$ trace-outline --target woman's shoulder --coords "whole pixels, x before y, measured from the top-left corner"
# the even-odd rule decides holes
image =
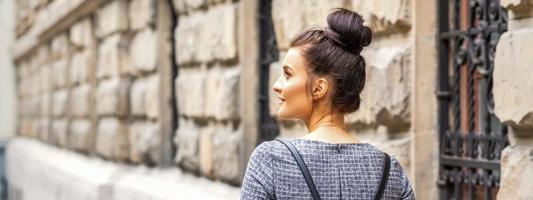
[[[282,143],[278,141],[274,140],[270,140],[272,141],[265,141],[260,143],[253,151],[251,155],[252,158],[256,158],[271,159],[277,155],[279,155],[281,152],[282,147]]]

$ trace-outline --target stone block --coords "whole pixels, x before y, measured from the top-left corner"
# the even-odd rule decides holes
[[[38,120],[38,125],[37,136],[41,141],[48,142],[49,140],[50,126],[50,119],[46,117],[43,117]]]
[[[124,31],[128,29],[128,1],[124,0],[114,0],[97,10],[96,17],[96,36],[99,38],[107,37],[106,36],[120,31]]]
[[[135,72],[140,73],[146,72],[150,72],[155,70],[157,66],[157,55],[158,51],[157,46],[157,36],[156,32],[151,29],[144,29],[137,33],[132,40],[130,48],[129,53],[130,62],[129,63]]]
[[[69,48],[69,42],[67,34],[61,34],[59,35],[54,37],[51,42],[51,57],[55,59],[66,57],[70,49]]]
[[[282,62],[278,61],[277,62],[271,63],[269,67],[269,84],[268,82],[269,90],[269,112],[271,116],[277,116],[278,109],[279,109],[278,99],[278,95],[275,91],[271,90],[275,83],[280,77],[282,73],[281,63]]]
[[[173,0],[173,2],[174,8],[178,15],[182,15],[184,14],[191,13],[194,11],[198,10],[207,6],[207,0]]]
[[[126,161],[129,156],[129,146],[128,131],[128,127],[125,121],[122,121],[116,118],[108,117],[110,118],[101,118],[99,121],[97,126],[96,143],[95,149],[97,154],[107,159],[118,161]]]
[[[89,115],[90,109],[90,85],[88,84],[83,84],[72,89],[72,92],[70,104],[70,109],[69,109],[72,116],[80,117],[84,117]]]
[[[53,93],[52,100],[52,112],[53,116],[59,117],[60,116],[65,116],[67,112],[68,100],[68,90],[66,89],[62,90],[60,90]]]
[[[130,106],[131,104],[130,110],[132,115],[139,116],[144,116],[146,112],[146,104],[145,100],[146,94],[146,84],[144,79],[139,79],[135,81],[134,81],[131,88],[130,97]]]
[[[145,103],[146,109],[145,109],[147,117],[151,119],[158,119],[160,111],[159,113],[160,108],[159,104],[161,96],[159,95],[160,87],[160,80],[158,75],[152,75],[152,76],[146,78],[146,90]]]
[[[129,20],[130,28],[134,30],[142,29],[143,28],[150,27],[154,25],[154,20],[156,16],[156,1],[154,0],[132,0],[129,5]]]
[[[222,61],[235,59],[237,55],[237,37],[236,39],[237,29],[236,23],[237,17],[237,12],[236,5],[230,4],[212,7],[206,12],[193,13],[187,16],[180,17],[177,28],[175,32],[176,41],[175,45],[178,50],[176,53],[177,64],[194,63],[203,63],[215,60],[222,60]],[[216,20],[218,23],[211,23]]]
[[[229,69],[223,68],[225,69],[217,68],[211,69],[208,73],[206,81],[206,96],[205,111],[207,115],[213,117],[218,120],[233,120],[238,118],[239,114],[239,87],[240,71],[239,67],[233,67]]]
[[[117,34],[113,34],[102,41],[98,48],[98,54],[96,74],[98,78],[112,77],[116,77],[121,73],[126,73],[130,71],[128,67],[128,53],[129,39],[123,35]]]
[[[505,148],[502,153],[501,164],[501,185],[498,191],[497,199],[532,199],[533,195],[531,192],[530,182],[533,177],[533,147],[525,145],[513,145]]]
[[[97,114],[102,115],[111,115],[124,116],[128,114],[129,102],[128,100],[130,87],[130,81],[127,79],[120,79],[116,78],[118,79],[105,80],[98,83],[96,94],[96,110]]]
[[[214,169],[213,154],[214,150],[213,145],[213,137],[216,131],[216,127],[210,126],[204,128],[200,131],[199,142],[198,151],[199,149],[198,155],[199,153],[199,163],[200,171],[204,176],[208,177],[213,178],[214,174],[213,173]]]
[[[365,87],[361,94],[361,102],[360,109],[354,113],[346,116],[346,123],[374,124],[383,125],[391,132],[404,132],[409,130],[410,124],[411,88],[411,60],[410,62],[411,51],[409,45],[400,45],[398,46],[390,46],[374,49],[367,49],[364,56],[367,62]]]
[[[130,160],[137,163],[142,163],[150,165],[154,165],[161,162],[160,154],[161,152],[161,136],[160,125],[156,122],[136,122],[131,125],[129,130],[130,154]]]
[[[70,31],[70,39],[74,47],[79,50],[88,48],[92,47],[95,43],[95,39],[92,22],[90,17],[89,19],[88,17],[80,20],[71,26]]]
[[[294,38],[299,33],[306,28],[311,27],[324,27],[326,24],[326,17],[329,13],[331,8],[342,7],[347,7],[349,1],[344,0],[324,1],[318,0],[300,1],[296,1],[274,0],[272,3],[272,16],[275,33],[278,46],[281,49],[288,49],[290,44],[290,40]]]
[[[86,153],[91,151],[93,147],[94,143],[94,134],[92,134],[91,129],[91,124],[89,120],[83,119],[76,119],[71,122],[68,140],[68,144],[69,148],[74,150],[77,151]]]
[[[156,74],[148,77],[139,79],[134,82],[131,90],[130,97],[131,107],[130,109],[133,115],[140,116],[145,116],[151,119],[157,119],[159,115],[159,82],[159,78]]]
[[[242,137],[240,132],[236,132],[227,128],[219,128],[216,133],[213,139],[213,149],[217,150],[213,152],[214,164],[214,173],[215,177],[219,178],[224,181],[236,184],[236,183],[240,182],[239,178],[240,174],[240,166],[239,162],[240,148],[240,144]]]
[[[180,115],[192,117],[203,117],[205,112],[204,110],[205,100],[205,88],[206,76],[204,72],[195,70],[182,70],[176,81],[176,94],[178,111]]]
[[[403,31],[409,30],[411,23],[410,14],[411,1],[407,0],[352,0],[352,6],[353,10],[358,11],[364,17],[375,34]]]
[[[51,143],[55,145],[56,145],[60,147],[67,147],[67,135],[68,125],[67,120],[63,119],[56,119],[52,121],[52,125],[50,135],[49,133]]]
[[[70,63],[70,69],[69,71],[70,75],[69,79],[71,84],[76,84],[82,82],[86,82],[89,80],[90,74],[94,74],[94,67],[93,63],[95,62],[92,54],[87,50],[73,54]]]
[[[60,88],[66,86],[68,82],[67,83],[68,77],[68,66],[69,62],[68,58],[61,58],[63,59],[56,60],[53,64],[52,74],[53,76],[52,80],[53,88]]]
[[[199,137],[200,131],[193,121],[190,120],[180,119],[180,126],[176,132],[174,139],[174,142],[177,148],[175,161],[182,167],[187,170],[196,172],[198,170],[199,162],[199,156],[198,158],[199,150],[198,144],[199,142]]]
[[[50,112],[50,109],[51,95],[52,97],[51,93],[42,93],[44,94],[40,95],[38,99],[39,103],[39,107],[35,109],[39,110],[39,115],[42,116],[49,116]]]
[[[533,91],[533,82],[530,75],[533,71],[532,65],[533,61],[533,45],[533,28],[527,28],[519,30],[504,33],[499,40],[496,48],[494,65],[493,80],[493,93],[495,114],[504,124],[513,126],[515,130],[515,134],[533,136],[533,106],[530,102],[533,94],[524,91]]]

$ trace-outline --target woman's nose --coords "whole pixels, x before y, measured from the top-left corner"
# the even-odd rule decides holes
[[[279,94],[280,93],[281,93],[282,88],[281,77],[279,77],[274,84],[272,88],[273,91]]]

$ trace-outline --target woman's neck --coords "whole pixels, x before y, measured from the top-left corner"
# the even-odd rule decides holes
[[[354,143],[358,142],[353,136],[346,131],[344,123],[344,115],[340,113],[330,113],[326,114],[317,114],[313,115],[308,119],[304,121],[309,132],[309,133],[302,138],[309,139],[332,143]]]
[[[304,120],[304,124],[305,123],[307,128],[310,133],[314,131],[319,128],[328,127],[335,127],[339,128],[343,130],[345,129],[344,122],[344,116],[340,114],[329,113],[327,114],[314,114],[309,117],[309,119]]]

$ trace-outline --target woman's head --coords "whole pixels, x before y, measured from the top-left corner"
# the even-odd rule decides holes
[[[315,112],[330,112],[343,114],[356,111],[360,104],[360,95],[365,83],[365,60],[360,54],[363,48],[369,45],[372,39],[372,32],[368,27],[364,26],[362,17],[357,13],[344,9],[337,8],[327,16],[327,28],[305,30],[291,41],[291,46],[284,59],[282,67],[282,74],[275,84],[273,90],[278,93],[280,100],[280,107],[278,111],[278,118],[294,118],[305,119]]]

